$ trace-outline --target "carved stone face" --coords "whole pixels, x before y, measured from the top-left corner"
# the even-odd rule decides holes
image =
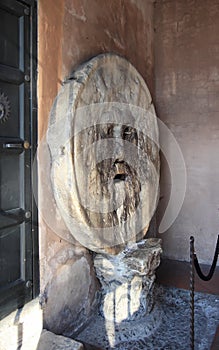
[[[159,162],[158,133],[155,114],[149,92],[142,78],[137,72],[126,60],[114,55],[101,55],[89,62],[74,74],[74,78],[65,85],[56,100],[51,113],[50,124],[48,131],[48,143],[51,151],[52,163],[51,179],[57,204],[61,214],[73,236],[83,245],[94,251],[115,253],[129,241],[134,241],[143,237],[147,230],[157,202],[159,175]]]
[[[141,185],[138,178],[136,170],[126,160],[125,150],[126,150],[123,139],[136,145],[138,141],[138,136],[137,132],[134,128],[112,124],[106,124],[104,125],[97,125],[82,132],[76,142],[75,152],[78,153],[84,143],[88,147],[92,147],[92,144],[99,142],[99,148],[97,144],[93,152],[88,152],[83,162],[77,165],[76,171],[77,181],[79,184],[84,183],[79,186],[79,193],[85,200],[84,209],[86,213],[88,222],[94,227],[110,227],[120,225],[120,222],[127,220],[128,216],[134,212],[138,205],[140,200],[139,195]],[[82,168],[85,164],[89,170],[87,174],[81,178],[77,175],[82,173]],[[105,158],[99,161],[96,159],[99,155]],[[105,151],[101,148],[106,146]],[[112,148],[110,151],[110,145]]]

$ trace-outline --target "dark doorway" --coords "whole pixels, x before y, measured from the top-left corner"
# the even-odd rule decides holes
[[[33,160],[36,148],[36,54],[36,8],[35,1],[0,0],[0,318],[2,318],[17,308],[21,307],[28,301],[37,295],[39,285],[38,262],[38,244],[37,213],[33,198],[33,193],[31,177]]]

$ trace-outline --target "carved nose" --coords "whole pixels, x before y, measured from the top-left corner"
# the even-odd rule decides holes
[[[125,181],[127,177],[125,164],[124,160],[115,159],[117,160],[114,162],[115,172],[116,173],[114,177],[114,182]]]
[[[125,162],[122,160],[117,159],[114,163],[115,170],[116,174],[121,174],[125,173]]]

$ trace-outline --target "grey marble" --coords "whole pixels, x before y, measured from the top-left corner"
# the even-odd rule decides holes
[[[123,251],[116,255],[97,254],[94,259],[94,264],[97,276],[102,286],[101,291],[102,296],[100,310],[106,320],[118,323],[127,319],[132,320],[137,318],[141,318],[144,314],[149,313],[153,305],[153,299],[152,294],[155,277],[155,271],[160,263],[160,255],[162,251],[160,239],[150,238],[141,241],[137,243],[129,243]]]

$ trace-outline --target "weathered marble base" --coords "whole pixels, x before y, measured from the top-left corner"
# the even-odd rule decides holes
[[[126,320],[135,320],[140,318],[151,311],[153,304],[153,286],[155,278],[155,270],[159,265],[160,261],[161,247],[161,239],[149,238],[136,243],[130,243],[127,248],[117,255],[109,255],[97,254],[94,259],[94,264],[97,276],[99,279],[102,287],[101,291],[102,295],[100,310],[101,313],[107,321],[112,321],[115,323],[120,323]]]

